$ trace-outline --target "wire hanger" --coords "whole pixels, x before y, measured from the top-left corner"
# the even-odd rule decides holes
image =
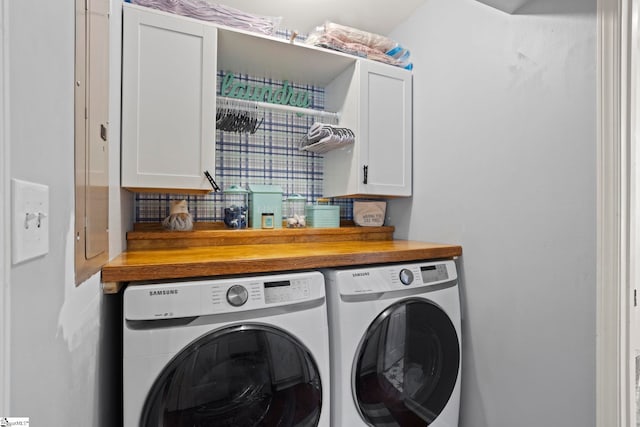
[[[227,99],[219,100],[216,112],[216,128],[220,130],[239,133],[249,133],[253,134],[258,130],[264,119],[262,116],[258,121],[258,107],[248,108],[235,102],[234,100]]]

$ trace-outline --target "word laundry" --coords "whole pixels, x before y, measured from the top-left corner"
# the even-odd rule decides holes
[[[226,97],[240,99],[299,107],[304,108],[308,108],[311,104],[311,100],[308,92],[294,90],[286,79],[281,87],[276,89],[263,85],[251,85],[237,80],[232,73],[224,75],[221,85],[221,95]]]

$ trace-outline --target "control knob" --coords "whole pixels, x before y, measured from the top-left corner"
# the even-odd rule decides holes
[[[232,285],[228,290],[226,296],[227,300],[232,306],[237,307],[241,306],[247,302],[248,298],[248,291],[244,286],[240,285]]]
[[[414,276],[412,272],[408,269],[402,269],[399,274],[400,281],[405,285],[409,285],[413,282]]]

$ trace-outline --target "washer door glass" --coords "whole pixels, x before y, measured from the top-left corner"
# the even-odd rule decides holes
[[[459,371],[460,354],[458,337],[454,326],[447,314],[439,307],[423,300],[411,299],[392,305],[376,318],[367,331],[356,357],[353,374],[353,385],[356,403],[363,418],[373,426],[429,426],[443,410],[453,391]]]
[[[145,403],[140,425],[144,427],[245,426],[316,426],[320,417],[322,402],[321,381],[317,366],[308,350],[293,337],[277,329],[255,325],[243,325],[223,329],[203,336],[181,351],[165,368],[155,382]]]

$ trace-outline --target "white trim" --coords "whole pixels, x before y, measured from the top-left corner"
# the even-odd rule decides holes
[[[597,148],[597,277],[596,350],[596,427],[627,427],[633,418],[634,396],[630,382],[632,377],[631,372],[629,324],[631,313],[631,298],[629,276],[629,220],[629,183],[630,126],[629,43],[631,0],[598,0],[598,125]]]
[[[638,235],[638,217],[640,213],[639,204],[638,168],[638,131],[640,123],[638,106],[640,83],[638,75],[640,71],[640,49],[638,25],[638,17],[640,0],[631,0],[630,11],[630,17],[626,20],[630,26],[629,32],[630,38],[628,42],[629,49],[627,69],[629,73],[629,82],[628,93],[630,97],[629,102],[629,149],[628,154],[629,164],[628,168],[629,198],[629,276],[630,304],[628,328],[629,335],[628,340],[628,370],[629,380],[627,386],[630,399],[627,412],[629,416],[629,425],[636,426],[638,421],[636,415],[637,408],[636,387],[636,373],[635,360],[638,349],[640,329],[638,325],[638,308],[634,303],[634,290],[638,289],[639,242]]]
[[[8,415],[10,406],[10,353],[9,349],[10,335],[9,255],[10,249],[8,222],[10,201],[9,186],[9,104],[9,76],[8,55],[9,21],[8,16],[9,0],[0,0],[0,32],[1,36],[0,51],[0,312],[0,415]]]

